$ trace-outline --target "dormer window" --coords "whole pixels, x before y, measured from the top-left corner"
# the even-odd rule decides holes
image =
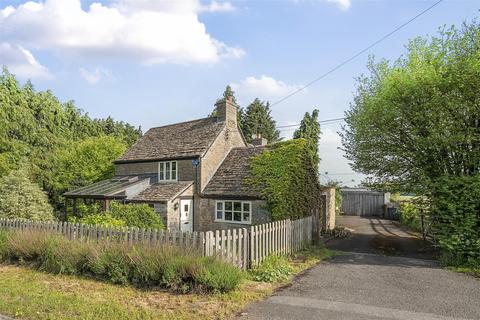
[[[159,162],[158,179],[160,181],[177,181],[177,161],[168,161],[164,162]]]

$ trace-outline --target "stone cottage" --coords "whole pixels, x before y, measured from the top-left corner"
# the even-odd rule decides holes
[[[264,201],[244,183],[249,173],[249,165],[252,158],[262,152],[267,140],[260,138],[254,140],[252,145],[248,145],[237,123],[237,107],[230,97],[217,101],[217,116],[213,117],[153,128],[149,130],[120,158],[115,161],[115,177],[86,187],[65,193],[66,201],[72,201],[75,209],[77,199],[96,199],[102,202],[104,209],[108,209],[110,201],[117,201],[133,203],[147,203],[161,215],[168,229],[187,231],[203,231],[245,226],[269,221],[269,215],[262,209]]]

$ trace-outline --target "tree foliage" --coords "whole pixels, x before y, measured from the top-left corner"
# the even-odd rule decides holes
[[[478,175],[480,167],[480,25],[476,22],[462,26],[460,30],[454,27],[440,30],[439,36],[428,39],[417,38],[411,41],[407,47],[407,54],[392,64],[384,61],[375,64],[372,59],[369,64],[370,75],[359,77],[357,84],[357,91],[350,110],[346,114],[346,128],[342,135],[343,145],[348,159],[352,161],[354,169],[372,176],[371,184],[401,190],[423,192],[429,181],[445,175]]]
[[[271,115],[271,111],[268,102],[262,102],[257,98],[246,108],[245,113],[243,119],[243,126],[244,130],[243,132],[247,142],[252,142],[253,136],[259,135],[266,139],[267,139],[268,143],[272,143],[276,142],[280,140],[280,132],[276,128],[276,123]]]
[[[312,209],[318,208],[320,201],[320,188],[317,171],[312,163],[308,147],[308,142],[304,139],[295,139],[270,145],[265,151],[254,159],[251,166],[251,177],[249,177],[248,182],[253,188],[259,192],[266,201],[266,210],[270,213],[272,220],[295,219],[301,218],[309,214]]]
[[[64,149],[57,149],[53,155],[54,167],[46,174],[41,174],[41,178],[45,189],[49,194],[51,199],[58,205],[57,209],[63,208],[62,194],[67,191],[92,184],[96,182],[110,178],[114,173],[114,168],[113,161],[125,152],[126,145],[112,136],[100,136],[96,137],[91,137],[81,141],[65,144]]]
[[[8,175],[11,171],[19,168],[21,162],[25,159],[30,163],[33,178],[48,194],[51,203],[58,209],[62,207],[63,201],[58,195],[71,186],[79,186],[97,181],[105,177],[102,170],[96,170],[100,167],[105,167],[115,154],[134,143],[141,134],[141,130],[123,122],[118,122],[109,117],[105,119],[93,119],[76,107],[72,101],[61,103],[50,91],[40,92],[35,91],[32,84],[28,81],[24,86],[20,85],[13,75],[4,69],[0,77],[0,178]],[[60,182],[60,177],[69,180],[64,182]],[[113,149],[100,151],[100,147]],[[88,156],[93,156],[89,164]],[[95,146],[95,141],[99,143],[99,147]],[[94,148],[89,151],[89,146]],[[108,152],[112,153],[109,157]]]
[[[311,114],[308,112],[305,113],[304,117],[301,122],[300,126],[294,133],[293,138],[296,139],[302,138],[307,140],[308,146],[312,160],[312,161],[317,169],[319,165],[320,159],[318,153],[319,145],[319,141],[321,133],[320,125],[318,121],[319,110],[314,109]]]
[[[455,264],[480,264],[480,242],[479,238],[480,222],[480,25],[476,20],[459,28],[440,29],[438,36],[427,39],[419,38],[412,40],[407,47],[407,54],[392,64],[384,60],[378,63],[371,60],[369,64],[370,75],[358,78],[357,92],[350,110],[346,114],[347,125],[342,136],[343,144],[348,159],[352,161],[354,169],[373,177],[368,184],[392,190],[411,192],[429,199],[434,235],[443,251],[445,259]]]
[[[49,204],[47,195],[42,191],[38,185],[30,180],[29,172],[26,164],[22,164],[17,170],[12,171],[7,175],[0,179],[0,218],[18,218],[43,221],[54,219],[52,206]]]

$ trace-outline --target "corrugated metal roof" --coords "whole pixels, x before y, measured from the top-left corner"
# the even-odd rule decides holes
[[[64,196],[69,197],[104,197],[125,198],[126,196],[121,193],[129,187],[134,185],[147,179],[151,179],[151,176],[140,176],[136,175],[134,176],[118,176],[110,179],[104,180],[88,186],[80,188],[64,193]]]

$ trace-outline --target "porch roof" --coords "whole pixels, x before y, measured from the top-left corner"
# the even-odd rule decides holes
[[[94,184],[83,187],[64,193],[64,196],[68,198],[86,198],[109,199],[125,199],[126,197],[125,190],[130,187],[136,184],[152,178],[151,176],[129,175],[131,176],[117,176],[110,179],[105,180],[98,182]]]

